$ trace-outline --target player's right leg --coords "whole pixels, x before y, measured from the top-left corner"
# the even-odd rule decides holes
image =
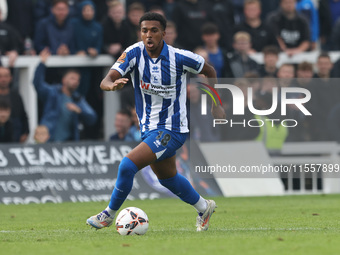
[[[217,207],[215,201],[211,200],[207,200],[200,196],[187,179],[176,171],[176,156],[175,156],[159,161],[154,162],[150,165],[152,169],[158,178],[160,183],[167,188],[176,195],[183,201],[193,206],[196,210],[198,214],[196,219],[196,223],[197,231],[204,231],[208,230],[209,224],[210,219],[216,207]]]
[[[156,160],[156,156],[155,155],[150,148],[146,143],[142,142],[136,147],[125,157],[124,157],[119,166],[117,179],[114,190],[113,190],[110,202],[107,208],[98,214],[91,217],[87,219],[87,224],[97,229],[111,226],[113,222],[115,215],[117,211],[121,206],[132,189],[134,176],[138,171]]]

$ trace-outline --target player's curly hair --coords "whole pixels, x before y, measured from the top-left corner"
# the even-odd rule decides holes
[[[166,24],[167,22],[165,18],[161,15],[157,13],[151,12],[147,12],[140,18],[139,25],[140,26],[143,21],[159,21],[164,31],[166,28]]]

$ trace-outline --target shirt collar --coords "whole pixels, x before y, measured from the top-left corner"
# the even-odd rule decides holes
[[[168,52],[168,46],[165,42],[163,39],[163,47],[161,52],[159,56],[156,61],[157,63],[159,59],[163,59],[163,60],[167,58]],[[151,58],[148,54],[144,45],[144,56],[145,56],[151,59]]]

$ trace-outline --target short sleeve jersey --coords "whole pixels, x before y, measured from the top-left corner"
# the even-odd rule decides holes
[[[186,104],[186,73],[189,72],[196,74],[200,73],[204,65],[204,59],[200,56],[189,51],[178,49],[168,45],[164,41],[164,45],[159,57],[156,59],[151,59],[146,50],[143,42],[138,42],[127,48],[116,62],[111,69],[117,70],[123,76],[130,72],[135,94],[136,110],[142,132],[158,129],[166,129],[176,132],[185,133],[189,132],[188,126]]]

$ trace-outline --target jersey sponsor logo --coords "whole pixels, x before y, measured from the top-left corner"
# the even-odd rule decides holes
[[[153,78],[153,83],[147,83],[142,80],[140,80],[140,87],[143,93],[150,95],[156,95],[167,99],[176,97],[176,85],[168,85],[154,84],[157,83]],[[160,82],[160,76],[157,81]]]
[[[124,63],[126,58],[126,52],[123,52],[122,54],[117,61],[119,63]]]
[[[142,80],[140,81],[141,87],[143,90],[149,90],[150,84],[144,83]]]

